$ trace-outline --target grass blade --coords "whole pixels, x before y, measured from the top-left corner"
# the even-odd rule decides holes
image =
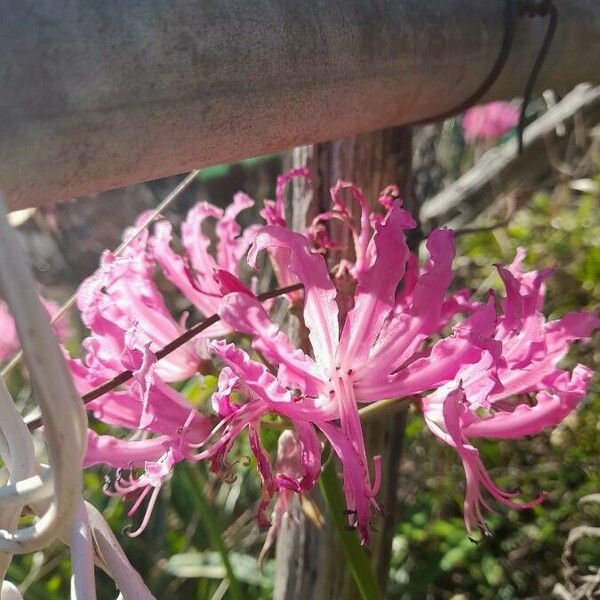
[[[229,584],[229,594],[232,600],[242,600],[242,593],[239,581],[236,577],[230,559],[228,550],[224,542],[218,527],[212,517],[211,513],[211,509],[203,493],[202,486],[197,475],[187,463],[183,462],[178,467],[182,472],[181,482],[186,489],[186,493],[190,501],[194,506],[201,521],[210,539],[211,546],[220,554]]]
[[[330,460],[323,470],[320,482],[321,488],[343,551],[356,584],[363,600],[382,600],[383,596],[374,574],[368,552],[361,546],[356,532],[347,530],[347,521],[342,511],[345,504],[342,489],[336,472],[334,460]]]

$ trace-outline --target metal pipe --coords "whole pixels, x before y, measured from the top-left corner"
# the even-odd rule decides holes
[[[503,0],[193,0],[0,0],[0,184],[12,208],[30,206],[178,173],[200,167],[432,117],[457,105],[478,87],[495,61],[503,34]],[[556,37],[539,80],[540,87],[564,91],[581,81],[600,82],[600,2],[596,0],[555,0],[560,16]],[[522,92],[546,27],[542,19],[520,19],[508,64],[486,98],[510,98]]]

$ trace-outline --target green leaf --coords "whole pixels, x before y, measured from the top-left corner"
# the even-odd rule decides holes
[[[227,573],[220,553],[212,551],[190,552],[174,555],[167,561],[165,569],[174,576],[184,578],[199,578],[222,579],[226,577]],[[235,571],[238,580],[251,585],[271,590],[273,586],[272,582],[274,571],[274,561],[267,561],[264,566],[265,571],[261,572],[257,559],[250,555],[232,552],[229,555],[229,560]]]
[[[366,551],[361,545],[355,531],[350,531],[346,529],[347,522],[343,512],[345,504],[342,491],[335,468],[334,460],[330,460],[323,470],[320,481],[320,485],[331,515],[334,527],[337,533],[345,556],[349,564],[351,572],[363,600],[381,600],[383,596],[374,574],[369,556]]]
[[[201,375],[189,379],[180,391],[192,405],[198,408],[203,407],[216,389],[218,381],[216,376],[212,375],[199,376]]]
[[[485,555],[482,560],[482,570],[487,583],[491,586],[497,586],[504,580],[504,572],[499,562],[491,555]]]

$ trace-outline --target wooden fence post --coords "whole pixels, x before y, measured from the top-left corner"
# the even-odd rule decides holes
[[[381,190],[393,183],[399,185],[409,209],[414,214],[418,214],[409,187],[411,163],[411,133],[408,127],[398,127],[355,136],[327,143],[301,147],[294,150],[292,158],[293,166],[309,166],[313,178],[309,183],[299,180],[294,183],[294,199],[292,205],[292,222],[294,227],[300,229],[316,214],[330,208],[330,187],[339,179],[351,180],[362,188],[371,206],[375,206]],[[358,594],[337,544],[335,533],[328,524],[329,516],[317,491],[314,500],[323,511],[327,521],[322,529],[318,529],[302,514],[297,524],[288,519],[280,534],[277,547],[277,567],[274,600],[355,600]],[[373,539],[371,545],[374,569],[382,589],[386,588],[387,582],[396,508],[396,492],[406,412],[401,412],[392,417],[376,418],[363,427],[369,456],[382,454],[383,484],[378,497],[384,511],[373,520]],[[330,231],[333,240],[347,247],[350,240],[348,228],[334,221]],[[331,259],[333,264],[344,256],[338,251]]]

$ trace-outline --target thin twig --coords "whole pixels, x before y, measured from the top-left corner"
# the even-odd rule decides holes
[[[181,335],[156,352],[156,359],[160,360],[169,355],[196,336],[218,322],[221,318],[217,313],[196,324]],[[130,380],[133,376],[133,370],[125,370],[110,380],[86,393],[82,397],[84,404],[92,401],[111,391]],[[256,298],[261,302],[296,291],[303,288],[303,284],[297,283],[261,294]],[[41,417],[37,417],[26,423],[30,430],[36,429],[42,425]]]

